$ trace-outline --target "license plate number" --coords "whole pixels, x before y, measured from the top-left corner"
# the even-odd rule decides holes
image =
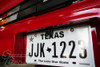
[[[95,67],[94,60],[93,48],[92,39],[91,35],[90,26],[86,25],[84,26],[76,26],[67,28],[55,29],[54,29],[52,33],[48,33],[44,31],[42,32],[37,32],[30,34],[27,35],[27,43],[26,58],[26,62],[29,63],[34,64],[38,64],[54,66],[59,66],[78,67],[78,66],[81,67]]]

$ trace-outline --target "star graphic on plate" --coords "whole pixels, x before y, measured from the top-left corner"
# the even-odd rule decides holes
[[[32,43],[33,42],[33,38],[34,39],[31,35],[31,38],[29,39]]]
[[[48,47],[47,50],[50,54],[51,51],[51,48]]]

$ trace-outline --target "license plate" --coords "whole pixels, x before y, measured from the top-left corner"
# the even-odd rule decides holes
[[[49,32],[49,35],[46,31],[31,33],[33,34],[28,34],[27,37],[27,41],[26,58],[26,63],[33,64],[45,65],[56,66],[73,67],[73,66],[76,67],[95,67],[94,56],[92,40],[91,32],[90,27],[89,25],[86,25],[82,26],[76,26],[61,28],[54,29],[52,33],[50,34]]]

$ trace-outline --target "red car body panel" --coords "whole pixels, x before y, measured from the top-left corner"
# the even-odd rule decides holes
[[[9,24],[3,27],[5,28],[2,28],[1,26],[0,31],[0,54],[1,56],[6,55],[7,55],[10,51],[11,55],[20,54],[25,54],[25,33],[28,32],[43,28],[57,25],[64,24],[69,25],[83,23],[88,23],[90,22],[84,22],[93,18],[100,18],[100,0],[84,0],[82,1],[81,1],[77,3],[75,3],[70,6],[60,9],[54,11],[38,16],[34,16],[20,21]],[[100,66],[99,62],[100,58],[99,60],[100,55],[99,50],[99,46],[98,42],[100,38],[99,34],[100,32],[100,23],[99,23],[100,21],[95,21],[93,22],[98,22],[97,25],[91,25],[92,26],[91,31],[92,29],[92,34],[94,49],[94,53],[95,57],[96,67],[99,67]],[[11,8],[19,3],[23,1],[24,0],[9,0],[9,2],[5,0],[0,0],[0,13],[1,14],[7,10]],[[25,58],[21,57],[20,59],[20,57],[16,57],[16,58],[13,56],[14,61],[19,61],[19,59],[22,63],[22,61],[25,62]],[[12,1],[12,5],[8,5],[11,3]],[[90,24],[92,24],[93,21],[91,21]],[[1,4],[2,3],[4,2],[6,4]],[[98,36],[98,39],[97,37]]]
[[[11,8],[15,6],[21,2],[25,0],[0,0],[0,14],[1,14]]]

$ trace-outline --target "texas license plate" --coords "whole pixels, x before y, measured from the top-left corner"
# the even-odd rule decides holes
[[[26,58],[26,63],[33,64],[45,65],[56,66],[73,67],[95,67],[94,56],[92,40],[91,32],[90,27],[89,25],[85,25],[81,26],[75,26],[62,28],[58,29],[60,28],[55,29],[52,31],[51,32],[53,33],[50,33],[50,30],[48,34],[45,30],[41,32],[37,32],[30,34],[27,35],[27,41]]]

